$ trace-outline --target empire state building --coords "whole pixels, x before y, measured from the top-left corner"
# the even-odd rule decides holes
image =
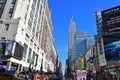
[[[71,18],[69,30],[69,45],[68,43],[69,47],[69,50],[71,50],[73,46],[74,42],[74,38],[76,31],[76,27],[75,23],[73,19],[73,15]]]

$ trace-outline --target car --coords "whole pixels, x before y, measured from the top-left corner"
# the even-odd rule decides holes
[[[22,80],[19,78],[14,76],[16,75],[12,74],[2,73],[4,74],[0,75],[0,80]]]
[[[5,68],[0,68],[0,80],[22,80],[14,75],[16,74],[13,74],[13,71],[7,70],[3,69]]]

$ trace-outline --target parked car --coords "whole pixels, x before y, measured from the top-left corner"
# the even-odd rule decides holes
[[[3,69],[5,68],[0,68],[0,80],[22,80],[14,75],[16,74],[13,74],[13,71],[7,70]]]
[[[0,80],[21,80],[21,79],[17,77],[13,74],[10,74],[4,73],[0,75]]]

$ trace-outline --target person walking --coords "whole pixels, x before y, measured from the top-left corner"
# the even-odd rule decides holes
[[[45,80],[45,76],[43,71],[39,78],[39,80]]]
[[[87,80],[95,80],[92,74],[90,73],[88,73],[87,78]]]

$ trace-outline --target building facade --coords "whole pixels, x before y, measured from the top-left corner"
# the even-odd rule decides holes
[[[94,45],[94,37],[93,39],[90,35],[90,33],[86,32],[76,32],[75,37],[75,47],[76,55],[76,59],[77,59],[81,56],[85,56],[87,49],[92,45]]]
[[[98,58],[99,63],[98,64],[100,65],[101,69],[104,73],[113,75],[113,74],[117,76],[118,79],[119,75],[118,75],[120,72],[118,68],[120,67],[119,54],[120,49],[119,46],[120,48],[119,43],[120,43],[119,41],[120,39],[118,35],[120,35],[120,31],[119,33],[120,27],[119,29],[120,21],[119,23],[120,19],[120,6],[117,6],[106,10],[100,11],[96,11],[95,14],[96,12],[96,17],[97,31],[98,33],[96,37],[97,48],[99,48],[99,53],[101,53],[96,56],[100,56]],[[101,60],[100,58],[101,56]]]
[[[1,63],[0,65],[5,67],[6,69],[11,70],[11,68],[16,68],[16,70],[19,66],[20,70],[31,68],[33,69],[40,70],[41,65],[43,67],[43,71],[47,71],[50,65],[51,66],[50,70],[54,71],[55,67],[55,65],[56,55],[57,55],[53,39],[52,33],[53,31],[52,32],[51,14],[48,7],[47,0],[1,0],[0,3],[1,7],[0,16],[0,51],[1,59],[0,57]],[[40,64],[42,63],[43,65]]]
[[[95,66],[95,56],[96,48],[94,44],[93,46],[89,47],[86,52],[85,57],[86,61],[85,59],[86,63],[86,69],[88,72],[91,71],[94,73],[96,73]]]

